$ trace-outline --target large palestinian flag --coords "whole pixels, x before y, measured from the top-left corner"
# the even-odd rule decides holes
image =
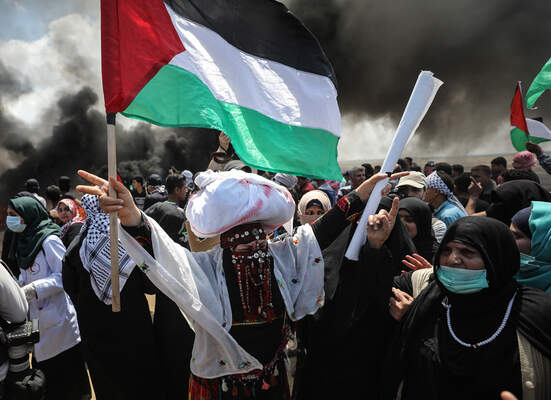
[[[158,125],[175,127],[188,126],[214,128],[228,134],[237,153],[246,164],[260,169],[328,179],[342,179],[337,162],[337,145],[341,130],[334,71],[315,37],[281,3],[271,0],[129,0],[102,0],[102,66],[104,93],[107,113],[118,113]]]

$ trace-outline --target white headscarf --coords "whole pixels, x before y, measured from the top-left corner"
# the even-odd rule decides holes
[[[294,217],[295,204],[291,195],[287,189],[263,177],[238,170],[215,172],[209,170],[199,174],[195,179],[195,183],[201,190],[190,199],[186,208],[186,216],[190,223],[192,231],[199,237],[214,237],[236,226],[253,222],[259,222],[268,234]]]
[[[318,200],[321,204],[325,214],[331,207],[331,202],[327,194],[320,190],[312,190],[304,194],[300,200],[298,206],[298,215],[300,219],[301,224],[312,223],[320,217],[317,215],[306,215],[306,210],[309,203],[313,200]]]

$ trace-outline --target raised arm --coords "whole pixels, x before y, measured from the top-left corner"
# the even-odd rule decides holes
[[[386,174],[377,174],[362,183],[356,190],[341,198],[333,208],[332,208],[312,225],[314,233],[322,250],[329,246],[357,215],[362,211],[374,188],[376,183],[388,177]],[[403,176],[408,175],[408,172],[393,174],[390,179],[398,179]]]
[[[83,193],[98,196],[101,209],[106,213],[116,212],[123,228],[129,232],[151,255],[152,253],[151,240],[150,238],[151,234],[146,222],[137,206],[136,205],[130,192],[123,184],[112,178],[110,178],[109,182],[95,175],[79,169],[78,173],[82,178],[89,182],[95,186],[87,186],[81,185],[77,186],[77,190]],[[115,189],[117,196],[116,198],[109,196],[109,184]]]

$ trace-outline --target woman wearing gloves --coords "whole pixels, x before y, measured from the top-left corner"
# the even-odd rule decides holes
[[[10,199],[8,210],[8,216],[6,222],[9,229],[17,233],[16,256],[21,272],[19,280],[29,304],[30,317],[39,319],[40,341],[34,345],[33,357],[37,360],[35,365],[45,373],[47,381],[47,399],[77,399],[90,398],[90,388],[79,344],[80,340],[79,330],[73,305],[63,290],[61,275],[62,267],[62,259],[66,250],[60,238],[60,228],[50,220],[46,209],[35,199],[28,197]]]

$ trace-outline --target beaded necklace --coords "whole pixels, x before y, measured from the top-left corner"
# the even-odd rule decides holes
[[[237,278],[240,298],[246,322],[255,321],[260,317],[270,322],[275,318],[275,311],[272,301],[272,291],[271,282],[272,278],[271,257],[266,242],[258,242],[251,250],[244,252],[237,252],[233,250],[240,244],[246,244],[260,240],[265,240],[266,235],[260,224],[248,224],[236,227],[221,236],[221,247],[230,249],[232,253],[232,261]]]
[[[247,320],[255,320],[260,316],[270,322],[275,318],[275,313],[272,301],[271,274],[271,264],[270,260],[271,256],[267,251],[257,250],[255,252],[243,255],[239,254],[232,254],[232,261],[236,272],[241,302],[244,313]]]
[[[515,292],[508,304],[504,317],[500,325],[494,334],[486,339],[474,344],[465,342],[458,338],[453,330],[451,323],[451,319],[450,312],[452,306],[448,302],[447,296],[442,302],[442,305],[447,309],[446,313],[447,323],[448,328],[451,335],[456,342],[465,347],[476,349],[480,347],[488,344],[495,340],[504,329],[508,320],[517,292]]]

